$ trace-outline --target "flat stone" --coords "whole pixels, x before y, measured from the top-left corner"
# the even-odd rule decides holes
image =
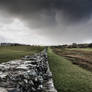
[[[0,86],[0,92],[8,92],[5,88],[1,88]]]

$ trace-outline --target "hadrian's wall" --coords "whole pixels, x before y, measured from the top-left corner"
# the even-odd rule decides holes
[[[57,92],[54,87],[52,78],[52,74],[49,68],[48,60],[47,57],[47,53],[45,49],[44,51],[43,51],[32,56],[26,56],[20,60],[10,61],[9,62],[0,64],[0,92]]]

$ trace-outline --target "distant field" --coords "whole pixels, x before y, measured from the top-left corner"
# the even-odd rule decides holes
[[[42,47],[36,46],[38,47],[34,46],[3,46],[1,47],[0,45],[0,63],[3,62],[9,61],[10,60],[17,59],[21,58],[26,55],[31,55],[38,52],[42,51],[44,47]]]
[[[50,48],[48,51],[48,58],[51,70],[52,71],[54,80],[55,86],[58,91],[59,92],[92,92],[92,73],[76,65],[72,64],[72,62],[66,59],[62,56],[56,55]]]
[[[77,50],[88,51],[92,51],[92,48],[72,48],[67,50]]]
[[[61,49],[63,48],[59,49],[61,48],[55,48],[54,50],[58,55],[63,56],[72,61],[73,64],[76,64],[90,71],[92,71],[92,48],[75,48],[69,49],[71,48]]]

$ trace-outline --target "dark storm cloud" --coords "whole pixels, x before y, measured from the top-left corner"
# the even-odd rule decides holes
[[[91,28],[92,30],[92,0],[0,0],[0,23],[1,23],[0,28],[3,25],[11,24],[6,27],[5,26],[1,28],[0,30],[0,36],[3,41],[3,37],[6,39],[10,38],[9,39],[8,41],[12,40],[13,41],[25,42],[33,44],[59,44],[63,42],[63,43],[82,42],[91,41],[92,35]],[[22,26],[18,26],[18,22],[19,24],[23,23]],[[24,28],[20,30],[22,31],[21,32],[19,31],[20,29],[15,29],[17,28]],[[8,34],[6,36],[3,30]],[[16,38],[14,38],[15,36],[16,33]],[[3,22],[5,23],[2,24],[2,21]],[[11,35],[15,34],[14,35],[14,36]],[[35,41],[32,40],[34,39]],[[16,20],[17,18],[17,22]],[[15,23],[14,21],[15,19]],[[20,32],[20,34],[18,33]],[[26,37],[25,35],[26,33]],[[25,25],[26,24],[28,25]],[[8,36],[9,35],[11,36]],[[19,39],[16,39],[17,38]]]
[[[39,25],[41,24],[39,23],[40,21],[42,25],[44,22],[46,26],[47,23],[47,25],[51,24],[52,25],[56,23],[56,16],[57,14],[61,15],[59,17],[59,19],[63,16],[66,20],[71,21],[78,21],[85,18],[89,18],[92,12],[92,0],[0,0],[0,4],[1,8],[2,8],[11,13],[12,14],[14,14],[18,16],[22,17],[26,20],[27,19],[30,21],[29,19],[32,19],[32,22],[37,23]],[[39,21],[38,23],[36,22]]]
[[[67,16],[68,16],[75,19],[76,21],[76,19],[80,19],[85,17],[89,17],[89,16],[92,12],[92,0],[56,0],[55,8],[58,10],[62,10],[66,15]]]

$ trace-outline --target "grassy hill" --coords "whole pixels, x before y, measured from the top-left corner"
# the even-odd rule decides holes
[[[58,91],[59,92],[92,92],[92,73],[76,65],[72,64],[72,62],[71,62],[63,57],[63,56],[56,55],[50,48],[48,51],[48,58],[51,70],[52,71],[54,80],[55,86]]]
[[[38,52],[42,51],[44,47],[36,46],[37,47],[33,46],[0,46],[0,63],[3,62],[9,61],[10,60],[17,59],[21,58],[26,55],[31,55]]]

